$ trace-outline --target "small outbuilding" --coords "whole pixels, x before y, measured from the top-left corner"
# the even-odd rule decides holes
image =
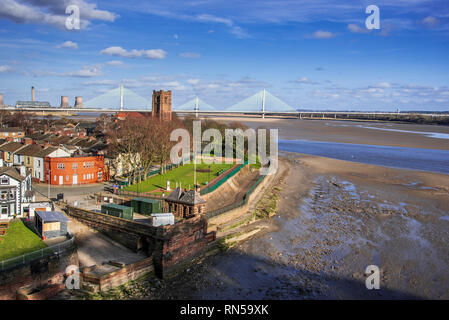
[[[134,211],[134,212],[139,213],[145,215],[149,215],[155,213],[162,213],[161,201],[157,200],[150,199],[148,198],[139,197],[131,200],[131,205]]]
[[[67,224],[69,220],[63,213],[56,211],[35,211],[35,223],[36,229],[42,238],[44,240],[64,236],[68,234]]]
[[[111,203],[109,204],[105,204],[101,206],[101,212],[105,214],[133,221],[133,208],[131,207]]]

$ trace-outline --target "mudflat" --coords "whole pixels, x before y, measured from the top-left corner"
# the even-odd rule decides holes
[[[449,195],[449,180],[446,175],[388,168],[293,153],[288,153],[282,164],[290,169],[284,184],[278,213],[274,218],[257,222],[258,227],[265,226],[265,230],[220,255],[210,257],[190,270],[191,277],[178,277],[163,284],[162,298],[199,299],[428,299],[449,299]],[[365,271],[370,264],[380,267],[380,290],[368,290],[365,285],[366,278]],[[190,288],[183,290],[174,290],[181,287]]]
[[[381,122],[355,121],[327,120],[310,120],[265,118],[267,119],[240,117],[215,117],[214,120],[225,122],[230,122],[237,121],[245,124],[253,128],[264,127],[269,129],[274,128],[279,129],[279,139],[291,139],[336,142],[376,145],[396,146],[403,147],[434,149],[449,150],[449,126],[409,124],[405,123]],[[448,138],[445,139],[435,138],[439,133]]]

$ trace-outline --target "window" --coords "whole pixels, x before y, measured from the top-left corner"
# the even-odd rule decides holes
[[[83,168],[86,168],[86,164],[87,163],[83,162]]]
[[[41,165],[41,161],[39,159],[38,161],[38,167],[42,166]]]
[[[30,163],[30,159],[31,158],[27,157],[27,162],[28,166]]]
[[[8,185],[9,183],[9,178],[5,177],[1,178],[1,184],[4,185]]]
[[[15,192],[12,190],[10,190],[9,197],[10,200],[14,200],[15,198]]]
[[[57,176],[55,174],[54,179],[55,183],[57,180]]]
[[[67,174],[66,176],[66,180],[68,183],[69,179],[69,176]]]
[[[8,207],[6,206],[2,206],[1,209],[1,214],[4,215],[8,215]]]
[[[98,179],[99,181],[102,180],[102,173],[100,170],[98,173]]]
[[[65,164],[63,163],[58,163],[57,166],[58,169],[65,169]]]
[[[77,169],[78,168],[78,164],[77,163],[73,163],[73,169]]]
[[[0,199],[3,200],[8,200],[8,191],[1,191],[0,195]]]
[[[87,175],[83,174],[83,180],[86,180],[86,176]]]

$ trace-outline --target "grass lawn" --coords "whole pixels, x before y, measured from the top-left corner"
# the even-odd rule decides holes
[[[166,180],[170,180],[170,186],[173,190],[176,186],[176,183],[180,183],[183,188],[193,188],[194,180],[194,164],[186,164],[167,172],[163,175],[156,175],[140,183],[125,188],[125,190],[143,192],[152,191],[161,188],[166,189]],[[198,185],[203,186],[210,180],[212,180],[217,177],[217,172],[233,167],[233,164],[210,164],[210,173],[206,172],[197,172],[200,170],[209,169],[209,164],[196,164],[197,170],[196,176]]]
[[[41,238],[28,228],[24,224],[21,220],[17,220],[9,223],[9,227],[5,236],[2,236],[2,241],[0,244],[0,261],[15,257],[30,252],[38,250],[47,246],[41,239]]]

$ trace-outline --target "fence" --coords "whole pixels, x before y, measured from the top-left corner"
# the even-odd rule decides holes
[[[120,189],[118,190],[117,190],[116,194],[122,196],[137,197],[141,197],[153,199],[158,200],[162,200],[165,198],[163,197],[158,195],[145,192],[141,192],[129,191]]]
[[[207,194],[214,191],[227,181],[229,179],[239,172],[244,166],[248,164],[248,161],[245,161],[244,163],[240,165],[229,173],[227,174],[223,177],[216,183],[210,186],[205,187],[200,190],[200,194],[203,195]]]
[[[138,181],[143,181],[154,175],[158,174],[161,172],[161,168],[159,168],[148,172],[147,174],[143,173],[144,174],[140,173],[140,180],[139,178],[139,174],[137,174],[137,177],[133,180]],[[168,164],[165,166],[165,170],[168,171],[172,169],[172,168],[176,168],[180,166],[180,164],[174,165],[176,164]],[[130,184],[129,180],[130,176],[127,177],[128,181],[123,181],[118,183],[120,186],[125,187],[129,186]],[[184,162],[187,162],[191,160],[193,158],[192,157],[184,159]]]
[[[60,254],[70,248],[74,246],[74,236],[70,234],[71,238],[65,241],[42,249],[16,257],[1,261],[0,264],[0,271],[3,271],[14,268],[14,267],[27,264],[33,261],[56,254]]]

